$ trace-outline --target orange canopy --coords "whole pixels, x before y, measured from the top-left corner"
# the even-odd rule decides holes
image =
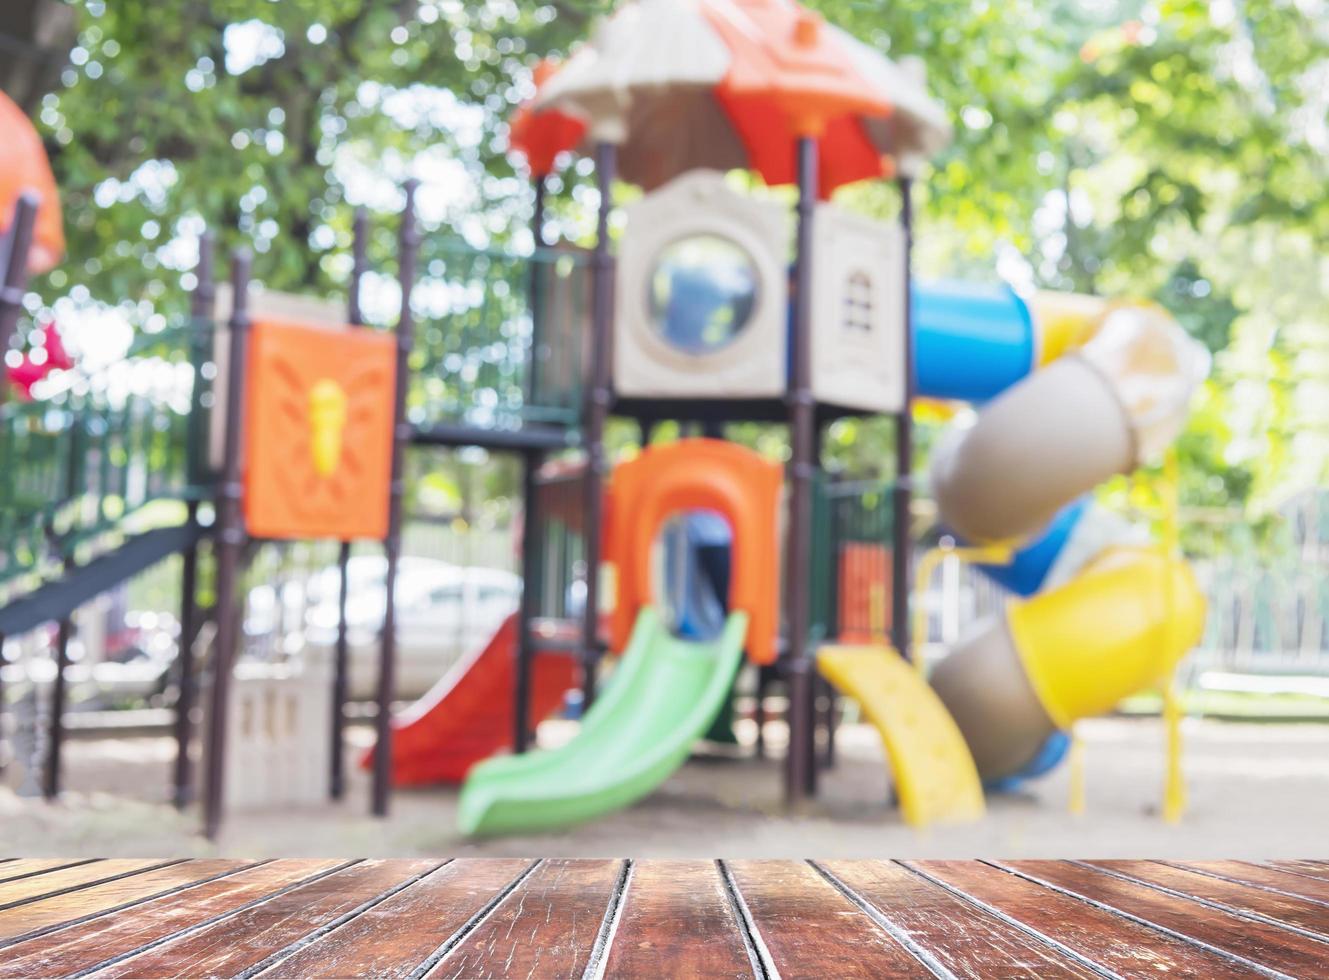
[[[523,156],[533,176],[542,177],[552,173],[557,155],[572,149],[580,143],[586,131],[587,125],[585,119],[560,110],[534,111],[528,101],[517,108],[509,123],[509,149]],[[558,68],[555,59],[544,59],[535,67],[534,76],[537,91]]]
[[[34,191],[41,197],[28,264],[31,272],[42,273],[54,267],[64,254],[65,244],[57,186],[41,138],[26,115],[8,96],[0,91],[0,232],[7,231],[12,223],[19,195],[26,191]]]
[[[532,101],[536,112],[575,111],[587,118],[590,139],[618,142],[620,175],[650,191],[689,169],[749,167],[771,185],[795,181],[796,140],[807,135],[819,138],[819,192],[824,196],[845,183],[894,173],[898,165],[912,165],[942,148],[951,136],[943,108],[928,96],[921,76],[829,24],[792,0],[635,0],[619,7],[598,29],[593,39],[543,84]]]

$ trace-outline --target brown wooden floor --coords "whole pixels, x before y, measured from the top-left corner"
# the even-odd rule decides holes
[[[1329,862],[964,861],[688,862],[597,860],[49,860],[0,860],[0,977],[96,976],[391,977],[767,976],[798,977],[1144,977],[1329,976]]]

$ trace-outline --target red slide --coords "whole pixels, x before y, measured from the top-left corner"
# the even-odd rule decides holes
[[[474,764],[512,745],[517,627],[516,614],[505,620],[485,647],[459,663],[413,706],[393,720],[392,777],[394,785],[405,786],[460,782]],[[544,650],[534,659],[531,674],[530,717],[534,723],[546,718],[561,706],[565,693],[576,685],[580,671],[576,655],[569,651]],[[372,759],[372,749],[361,758],[361,766],[368,769]]]

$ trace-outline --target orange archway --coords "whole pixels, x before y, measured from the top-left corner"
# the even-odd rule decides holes
[[[782,477],[781,467],[746,448],[717,439],[685,439],[671,444],[649,447],[634,459],[615,468],[612,481],[613,502],[606,539],[606,558],[617,566],[618,596],[611,622],[614,649],[624,649],[640,608],[652,602],[651,553],[658,531],[668,518],[684,510],[708,509],[719,513],[728,521],[733,532],[729,608],[749,613],[748,656],[764,665],[775,661],[778,624],[779,566],[778,511]]]

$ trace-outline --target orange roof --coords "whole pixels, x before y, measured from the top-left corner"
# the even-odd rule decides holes
[[[0,230],[7,230],[12,222],[18,198],[25,191],[35,191],[41,197],[29,260],[29,269],[39,274],[54,267],[64,254],[65,244],[57,186],[41,138],[24,112],[9,98],[0,91]]]
[[[533,176],[542,177],[552,172],[558,154],[574,148],[584,136],[587,126],[586,120],[558,110],[534,111],[528,102],[520,105],[511,118],[509,126],[509,149],[524,156]],[[557,61],[545,58],[535,68],[534,75],[537,91],[557,70]]]
[[[701,11],[732,51],[732,64],[717,90],[721,96],[741,106],[749,100],[767,102],[788,116],[793,129],[801,135],[819,136],[829,121],[839,115],[856,114],[885,117],[891,113],[891,103],[880,94],[873,93],[867,80],[854,70],[848,57],[824,26],[821,17],[787,0],[729,0],[724,4],[704,3]]]

